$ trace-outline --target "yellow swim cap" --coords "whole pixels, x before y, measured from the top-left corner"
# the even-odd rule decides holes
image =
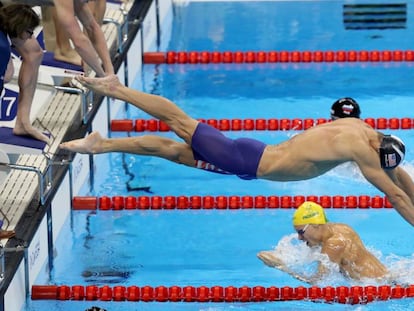
[[[309,224],[324,224],[328,222],[323,207],[316,203],[308,201],[306,201],[299,206],[295,212],[293,216],[293,226],[297,226]]]

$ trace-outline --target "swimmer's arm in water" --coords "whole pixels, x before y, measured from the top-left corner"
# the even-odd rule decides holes
[[[267,266],[271,267],[276,268],[286,273],[299,280],[310,284],[314,283],[318,280],[314,277],[308,278],[298,274],[287,267],[280,258],[279,258],[271,251],[262,251],[257,254],[258,258],[264,262]]]

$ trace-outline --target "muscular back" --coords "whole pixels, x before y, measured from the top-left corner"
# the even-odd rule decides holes
[[[363,121],[353,118],[346,118],[313,127],[278,145],[271,145],[267,146],[259,165],[258,176],[266,179],[282,181],[309,179],[320,175],[326,172],[340,164],[349,161],[355,161],[359,165],[363,162],[377,161],[380,168],[380,164],[377,152],[382,134],[380,134]]]
[[[337,263],[344,274],[354,279],[369,278],[380,278],[386,275],[387,271],[384,265],[371,253],[366,249],[357,233],[350,227],[348,225],[336,223],[331,223],[326,225],[326,233],[322,242],[322,252],[327,254],[332,261]]]

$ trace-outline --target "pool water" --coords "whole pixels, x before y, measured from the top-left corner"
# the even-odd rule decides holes
[[[372,27],[362,27],[358,30],[348,30],[344,21],[347,12],[343,4],[355,4],[355,1],[330,0],[314,1],[298,1],[235,1],[191,2],[187,5],[175,7],[175,11],[172,38],[168,46],[168,50],[200,51],[207,50],[229,51],[288,50],[343,50],[412,49],[411,39],[405,34],[413,29],[413,20],[409,15],[402,29],[389,28],[385,29],[372,29]],[[391,4],[402,3],[398,0],[380,1],[366,0],[364,4]],[[394,14],[378,15],[384,19],[397,16]],[[353,12],[357,14],[366,11],[362,9]],[[390,9],[382,9],[383,13],[390,13]],[[406,10],[411,10],[408,2]]]
[[[75,212],[67,222],[56,245],[56,258],[53,271],[39,280],[36,284],[131,285],[228,286],[298,286],[304,284],[277,270],[266,267],[256,256],[257,251],[273,249],[281,238],[292,235],[291,218],[293,210],[223,210],[119,211]],[[361,104],[362,117],[409,117],[411,113],[413,63],[280,64],[146,65],[141,77],[145,91],[166,96],[196,118],[313,118],[329,118],[329,108],[338,97],[351,96]],[[405,49],[409,47],[410,18],[404,30],[345,30],[342,18],[342,1],[254,1],[250,2],[197,2],[175,7],[172,36],[168,50],[248,50]],[[322,176],[308,181],[281,183],[257,180],[244,182],[236,177],[214,174],[177,165],[161,159],[114,153],[95,157],[95,184],[85,186],[80,195],[106,196],[177,195],[289,195],[368,195],[383,195],[364,180],[358,170],[350,164],[345,164]],[[413,229],[393,210],[331,209],[327,211],[330,221],[347,223],[357,231],[367,246],[396,274],[401,284],[414,284],[412,251],[407,239]],[[109,310],[269,310],[280,308],[287,310],[333,309],[333,305],[302,301],[250,303],[165,303],[30,301],[27,310],[80,310],[98,305]],[[406,310],[414,307],[412,298],[354,306],[334,304],[336,310]],[[298,131],[244,131],[226,133],[231,137],[252,137],[274,145],[295,135]],[[307,248],[293,239],[277,247],[285,250],[287,259],[294,261],[300,259],[297,265],[303,268]],[[413,177],[413,135],[411,130],[386,130],[402,138],[408,147],[404,166]],[[334,272],[319,286],[356,284]],[[118,118],[145,118],[149,116],[130,106]],[[139,133],[111,133],[112,137],[123,137]],[[176,138],[173,133],[155,133],[169,137]],[[309,264],[306,272],[311,273],[314,266]],[[148,188],[150,192],[142,192],[137,188]]]
[[[257,252],[274,248],[279,240],[287,235],[292,235],[296,239],[291,223],[292,211],[288,209],[265,210],[196,210],[122,211],[118,212],[102,211],[95,213],[77,212],[72,227],[65,236],[71,236],[70,230],[76,231],[76,239],[57,249],[57,256],[67,258],[65,265],[57,264],[53,273],[53,279],[62,280],[69,284],[83,283],[104,285],[121,283],[127,286],[139,284],[155,286],[160,285],[173,286],[171,285],[213,286],[219,284],[223,286],[238,285],[254,286],[259,284],[264,286],[283,285],[299,286],[304,284],[277,270],[265,267],[255,256]],[[412,263],[410,245],[400,245],[400,241],[412,230],[408,224],[404,224],[399,215],[394,210],[343,210],[331,209],[327,211],[330,222],[345,222],[360,232],[365,242],[386,263],[398,272],[402,265],[401,258],[408,259]],[[293,242],[283,246],[286,250],[286,261],[295,260],[303,264],[304,258],[296,258],[299,252],[310,252],[309,248],[299,242],[300,247]],[[331,278],[322,280],[317,286],[357,285],[362,283],[346,279],[339,274],[334,274]],[[400,272],[398,280],[405,283],[414,282],[414,276]],[[390,233],[381,235],[374,227],[380,227],[382,231]],[[67,266],[72,267],[68,275]],[[314,272],[313,266],[308,272]],[[369,285],[374,281],[368,279]],[[400,226],[397,231],[396,224]]]
[[[348,94],[352,95],[361,102],[364,116],[377,117],[379,113],[389,112],[393,114],[408,113],[404,110],[389,111],[394,103],[400,105],[410,105],[406,96],[413,96],[410,82],[413,76],[414,63],[409,62],[399,63],[390,63],[303,63],[231,64],[181,64],[166,66],[157,66],[154,77],[154,66],[148,64],[144,72],[145,90],[152,93],[161,94],[181,105],[192,100],[189,104],[184,107],[189,114],[197,117],[228,117],[233,115],[235,106],[242,109],[241,114],[245,114],[244,107],[254,117],[272,116],[282,118],[287,115],[301,117],[329,117],[329,108],[331,103],[338,98]],[[226,99],[226,103],[220,108],[218,116],[211,109],[207,109],[205,100],[219,100]],[[319,110],[317,106],[312,109],[313,103],[320,100],[327,109]],[[270,105],[274,106],[273,110],[261,110],[262,106]],[[302,101],[304,105],[297,104],[294,99]]]
[[[361,104],[363,118],[397,117],[396,118],[410,117],[412,94],[410,79],[401,79],[398,83],[392,80],[402,76],[409,77],[413,74],[409,63],[408,63],[388,68],[383,65],[361,67],[357,66],[336,65],[328,67],[320,65],[291,65],[284,69],[281,64],[277,67],[255,66],[223,65],[206,68],[195,68],[191,65],[159,66],[155,77],[151,66],[146,67],[144,72],[145,88],[147,92],[164,95],[172,100],[193,117],[206,119],[287,118],[313,119],[329,118],[331,104],[340,97],[351,96]],[[98,180],[107,181],[94,186],[91,195],[107,195],[108,188],[119,194],[139,195],[133,189],[148,187],[155,194],[165,193],[173,195],[188,194],[208,194],[218,183],[234,195],[251,194],[268,195],[278,193],[293,195],[300,193],[318,195],[329,193],[338,194],[338,188],[343,195],[351,195],[360,189],[361,184],[366,186],[364,192],[369,195],[378,194],[377,190],[368,184],[359,173],[357,169],[351,167],[353,178],[349,178],[349,165],[345,165],[321,178],[303,182],[277,183],[260,180],[248,183],[233,176],[222,176],[181,166],[159,159],[122,154],[98,155],[99,165],[110,166],[110,170],[114,172],[118,182],[113,183],[114,174],[108,175],[105,170],[95,172]],[[277,144],[295,135],[299,131],[230,131],[225,134],[231,137],[245,137],[256,138],[270,144]],[[120,118],[138,119],[151,117],[131,106]],[[398,136],[408,143],[412,137],[412,130],[392,130],[393,134]],[[408,148],[405,167],[412,172],[412,149]],[[112,137],[142,135],[142,133],[112,133]],[[175,134],[169,132],[156,134],[176,139]],[[180,183],[175,182],[180,175]],[[385,69],[388,74],[381,74]],[[201,183],[193,183],[196,179]]]
[[[75,212],[72,224],[67,223],[62,233],[65,243],[58,243],[55,250],[57,258],[50,282],[56,284],[108,285],[139,286],[223,286],[289,286],[296,287],[304,284],[275,269],[267,268],[256,256],[257,251],[274,249],[279,240],[286,236],[294,239],[277,247],[285,252],[285,261],[296,265],[298,270],[310,274],[316,269],[307,259],[315,255],[304,245],[298,242],[291,226],[292,210],[262,210],[201,210],[121,211]],[[413,230],[394,210],[330,209],[326,212],[331,222],[345,222],[359,232],[367,247],[381,259],[398,278],[399,284],[413,284],[413,259],[410,244],[399,243]],[[235,308],[250,310],[266,310],[275,308],[275,302],[222,304],[206,303],[149,303],[77,302],[31,301],[32,305],[52,306],[59,310],[74,310],[69,308],[98,305],[109,310],[144,310],[152,308],[159,310],[203,310],[208,309],[229,310]],[[335,309],[378,310],[392,306],[410,308],[412,299],[374,302],[362,307],[335,305]],[[371,280],[356,282],[343,278],[336,270],[317,285],[319,286],[382,285]],[[317,304],[305,301],[276,302],[277,306],[289,310],[333,307],[328,304]]]

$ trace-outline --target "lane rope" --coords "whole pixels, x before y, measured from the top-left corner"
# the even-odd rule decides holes
[[[288,286],[280,287],[273,286],[269,287],[259,286],[250,287],[246,286],[239,287],[231,286],[224,287],[220,286],[196,286],[159,286],[155,287],[149,286],[117,286],[111,287],[107,285],[102,286],[90,285],[86,286],[78,285],[32,285],[31,300],[67,300],[108,301],[179,302],[250,302],[302,300],[317,302],[348,304],[363,304],[376,301],[414,297],[414,285],[403,286],[397,285],[393,286],[387,285],[375,286],[371,285],[363,286],[313,287],[292,287]]]
[[[143,56],[143,64],[193,64],[246,63],[314,63],[353,62],[410,62],[414,61],[414,50],[350,50],[324,51],[320,50],[312,51],[307,50],[303,51],[204,51],[178,51],[156,52],[145,52]]]
[[[72,209],[77,210],[165,210],[180,209],[178,210],[199,209],[218,209],[222,210],[247,209],[289,209],[296,208],[305,201],[313,201],[325,208],[344,209],[371,209],[392,208],[391,202],[384,196],[352,195],[346,196],[338,195],[330,196],[326,195],[320,196],[304,196],[300,195],[292,196],[265,196],[261,195],[253,196],[248,195],[242,196],[233,195],[227,196],[222,195],[216,196],[209,195],[203,196],[194,195],[190,196],[181,195],[177,196],[168,195],[166,196],[103,196],[99,197],[93,196],[75,196],[72,200]]]
[[[315,119],[307,118],[304,119],[296,118],[291,119],[287,118],[280,118],[282,119],[272,118],[268,119],[262,118],[255,119],[251,118],[245,119],[197,119],[201,122],[206,123],[222,131],[272,131],[301,130],[305,130],[319,124],[330,122],[330,119],[322,118]],[[118,132],[167,132],[171,130],[165,122],[154,119],[113,119],[110,125],[111,131]],[[397,118],[387,118],[382,117],[378,118],[365,118],[364,121],[375,129],[380,130],[391,129],[389,130],[408,129],[414,128],[414,119],[409,117]]]

